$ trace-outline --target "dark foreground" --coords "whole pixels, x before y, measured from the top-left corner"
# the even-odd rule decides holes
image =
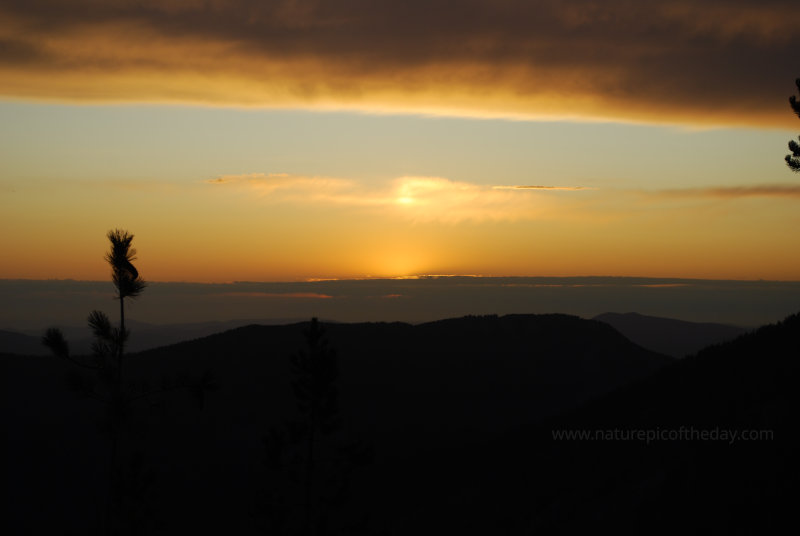
[[[793,488],[798,478],[797,442],[790,428],[796,421],[800,319],[798,315],[680,361],[637,347],[605,323],[561,315],[515,315],[503,317],[468,317],[425,324],[331,324],[324,326],[337,370],[303,387],[303,373],[292,367],[290,355],[309,354],[308,325],[252,326],[126,357],[126,383],[142,397],[119,409],[86,395],[88,379],[54,357],[3,355],[4,479],[7,534],[106,534],[111,526],[119,534],[424,534],[469,533],[488,534],[575,533],[604,528],[650,532],[727,533],[771,532],[793,511]],[[317,434],[310,437],[302,390],[320,392]],[[108,422],[113,418],[124,424],[119,438],[116,477],[111,476]]]

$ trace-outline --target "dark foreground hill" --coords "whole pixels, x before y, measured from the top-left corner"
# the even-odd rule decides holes
[[[125,323],[135,335],[129,342],[127,348],[129,352],[138,352],[178,343],[219,333],[247,325],[258,324],[275,325],[297,323],[304,319],[237,320],[168,324],[152,324],[129,319]],[[27,355],[49,355],[48,351],[41,343],[41,332],[26,331],[25,333],[0,329],[0,353]],[[90,354],[93,340],[90,328],[85,326],[59,326],[68,340],[71,351],[76,354]]]
[[[373,446],[374,462],[354,476],[351,502],[357,510],[371,513],[370,530],[393,534],[420,533],[419,521],[461,495],[463,475],[485,476],[498,460],[470,457],[516,428],[579,406],[589,399],[653,374],[673,360],[637,347],[606,324],[563,315],[515,315],[503,317],[467,317],[414,326],[400,323],[327,324],[327,338],[338,352],[340,375],[338,383],[342,428],[348,436]],[[142,452],[140,469],[152,482],[140,499],[152,533],[254,533],[253,517],[265,508],[257,493],[265,483],[263,438],[270,428],[296,416],[289,356],[304,347],[303,324],[284,326],[254,326],[129,356],[128,379],[139,383],[147,379],[193,377],[211,369],[219,389],[208,394],[202,411],[186,396],[163,396],[156,405],[144,402],[130,422],[126,448]],[[107,408],[92,399],[78,399],[66,386],[67,365],[48,357],[4,357],[3,417],[7,434],[6,481],[15,531],[91,534],[103,509],[108,479],[108,443],[98,428]]]
[[[40,337],[35,337],[16,332],[4,330],[0,330],[0,352],[4,353],[24,355],[42,355],[46,354],[46,349],[42,346]]]
[[[800,405],[797,381],[800,371],[800,315],[793,315],[777,325],[766,326],[728,343],[706,349],[659,371],[655,375],[535,426],[508,435],[474,456],[496,461],[496,471],[476,485],[482,492],[461,500],[449,513],[470,511],[491,512],[491,516],[474,515],[467,529],[486,530],[505,518],[510,533],[575,534],[611,530],[618,533],[640,532],[666,534],[743,534],[776,533],[796,515],[796,488],[800,473],[798,458],[797,409]]]
[[[633,342],[651,350],[678,358],[693,354],[708,346],[729,341],[746,332],[745,328],[725,324],[711,323],[691,322],[674,319],[649,316],[633,313],[604,313],[593,318],[609,324]]]

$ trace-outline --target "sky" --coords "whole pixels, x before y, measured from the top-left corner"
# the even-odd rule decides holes
[[[121,227],[134,233],[140,274],[148,281],[210,283],[400,277],[424,274],[503,276],[623,276],[741,280],[800,281],[800,176],[786,168],[787,142],[800,134],[800,124],[787,101],[797,90],[800,13],[791,1],[516,1],[512,0],[422,1],[76,0],[72,2],[0,0],[0,279],[108,279],[106,231]]]

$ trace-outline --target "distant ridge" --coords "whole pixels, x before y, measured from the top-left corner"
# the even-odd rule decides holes
[[[328,339],[339,355],[339,400],[345,429],[354,436],[368,440],[375,448],[376,460],[354,489],[355,499],[367,503],[378,526],[402,535],[414,524],[417,514],[458,491],[450,487],[449,474],[472,470],[452,463],[466,453],[512,430],[579,405],[614,388],[651,375],[674,360],[636,346],[606,324],[569,315],[467,316],[416,325],[400,323],[325,324]],[[169,496],[168,506],[160,508],[165,532],[203,534],[250,533],[250,510],[264,459],[261,439],[270,427],[292,417],[293,401],[289,356],[304,348],[304,323],[276,326],[254,325],[131,355],[128,379],[138,385],[146,378],[171,377],[210,369],[219,386],[200,413],[180,398],[167,406],[166,413],[151,413],[139,444],[157,475],[158,492]],[[6,395],[11,402],[0,415],[8,432],[9,484],[21,497],[37,495],[36,502],[15,501],[10,522],[36,533],[91,533],[92,516],[35,515],[41,504],[57,504],[65,512],[73,512],[104,491],[104,464],[98,464],[98,447],[105,444],[95,425],[102,409],[93,400],[76,400],[66,384],[64,364],[50,357],[3,356],[4,377],[9,379]],[[470,466],[489,466],[490,460],[472,459]]]
[[[380,319],[417,323],[472,314],[550,313],[556,311],[589,318],[606,311],[636,311],[671,318],[692,318],[692,313],[705,320],[753,327],[780,319],[793,312],[800,301],[800,281],[737,281],[628,277],[435,277],[415,279],[380,279],[274,282],[200,283],[152,283],[146,300],[137,301],[129,317],[154,324],[165,324],[228,320],[236,318],[317,318],[351,322]],[[109,282],[0,280],[0,294],[4,302],[0,310],[0,328],[21,331],[57,326],[82,325],[84,316],[94,309],[113,311],[110,300],[112,293]],[[53,307],[53,298],[61,296],[60,307]]]
[[[328,338],[340,355],[342,390],[353,402],[353,411],[365,420],[373,419],[377,406],[385,404],[384,412],[397,413],[394,423],[410,419],[405,426],[429,428],[429,433],[455,440],[455,434],[469,436],[476,430],[496,430],[553,414],[617,387],[647,376],[672,362],[671,358],[638,347],[606,324],[568,315],[543,315],[469,316],[414,325],[398,322],[324,324]],[[250,325],[200,339],[138,353],[140,366],[179,371],[187,368],[212,368],[245,390],[252,389],[253,377],[262,377],[259,389],[280,393],[287,389],[288,357],[303,345],[302,331],[306,323],[284,325]],[[453,405],[446,417],[452,422],[437,422],[436,414],[442,403]],[[399,400],[406,400],[410,407],[401,407]]]
[[[46,355],[46,350],[41,342],[41,338],[12,331],[0,330],[0,353],[4,353],[22,355]]]
[[[132,352],[139,352],[224,332],[238,327],[255,324],[276,325],[297,323],[304,320],[298,318],[288,319],[238,319],[226,321],[216,321],[166,324],[153,324],[128,319],[128,328],[132,334],[128,348]],[[30,330],[23,332],[0,329],[0,353],[27,355],[45,355],[49,353],[40,341],[45,329],[43,328],[40,333]],[[88,326],[59,326],[67,340],[72,353],[80,355],[90,354],[92,340]]]
[[[636,313],[613,313],[609,312],[596,316],[594,320],[604,322],[612,326],[634,343],[654,351],[675,357],[684,357],[695,353],[706,347],[731,340],[746,332],[745,328],[731,325],[715,323],[700,323],[660,317],[648,316]]]

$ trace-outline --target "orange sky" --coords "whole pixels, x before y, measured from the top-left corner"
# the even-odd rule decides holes
[[[342,2],[284,1],[148,2],[80,0],[74,3],[9,1],[0,6],[0,216],[1,278],[105,279],[105,232],[119,226],[135,232],[142,274],[156,281],[292,280],[421,274],[546,275],[607,275],[800,280],[799,182],[782,161],[800,125],[787,104],[796,75],[799,15],[783,1],[667,1],[653,5],[627,1],[467,2],[456,11],[445,1],[388,3],[347,0]]]

